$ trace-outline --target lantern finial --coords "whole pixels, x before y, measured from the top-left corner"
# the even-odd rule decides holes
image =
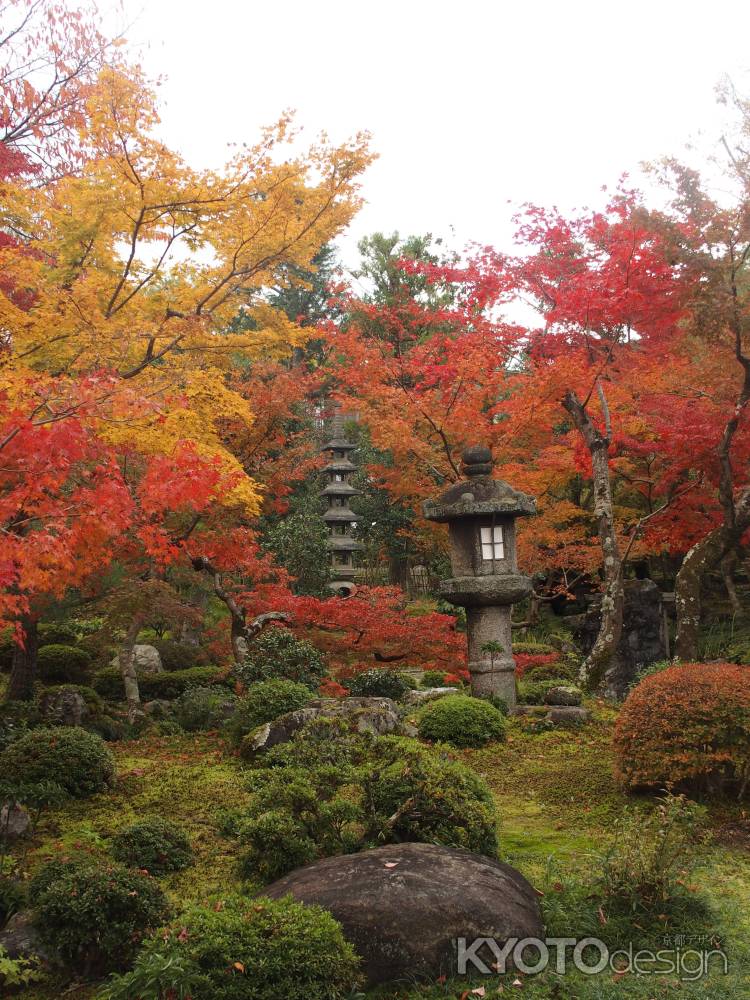
[[[463,469],[461,469],[468,478],[490,475],[492,471],[492,456],[489,448],[481,445],[476,445],[465,449],[462,455]]]

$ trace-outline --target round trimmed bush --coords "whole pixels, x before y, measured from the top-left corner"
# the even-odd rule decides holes
[[[236,668],[236,672],[247,687],[257,682],[275,679],[286,679],[295,681],[305,685],[316,693],[325,673],[325,664],[322,656],[311,643],[298,639],[290,630],[280,627],[274,627],[267,629],[251,642],[245,662]]]
[[[319,852],[315,843],[308,834],[305,825],[288,812],[281,810],[271,810],[244,822],[239,832],[241,842],[248,846],[240,860],[240,873],[247,878],[257,879],[266,884],[297,868],[302,867],[316,860]]]
[[[399,700],[411,687],[408,681],[399,673],[392,670],[375,668],[364,671],[356,675],[346,682],[351,695],[362,697],[381,697]]]
[[[551,680],[558,682],[575,682],[577,678],[577,671],[574,663],[558,660],[557,661],[530,666],[522,674],[524,681],[535,683]]]
[[[492,740],[504,739],[506,724],[502,713],[489,702],[483,699],[458,694],[443,697],[428,704],[421,713],[418,724],[418,730],[421,738],[436,742],[445,742],[461,748],[481,746]]]
[[[547,655],[559,652],[551,645],[532,641],[528,642],[518,641],[520,642],[513,642],[512,648],[513,654],[523,654],[535,656],[540,655]]]
[[[313,696],[307,685],[290,680],[274,679],[260,682],[253,685],[245,696],[239,700],[236,711],[230,723],[230,728],[234,741],[239,744],[244,736],[251,732],[260,725],[273,720],[285,714],[302,708]]]
[[[10,744],[0,755],[0,773],[13,775],[25,783],[30,784],[48,781],[59,785],[73,797],[84,798],[102,790],[110,783],[114,775],[114,758],[101,737],[77,727],[51,727],[34,729]]]
[[[89,677],[91,661],[90,655],[83,650],[73,646],[60,644],[49,644],[41,647],[38,652],[38,669],[40,679],[47,684],[86,684]]]
[[[164,639],[149,640],[149,644],[154,646],[159,652],[162,664],[166,671],[180,671],[211,664],[208,652],[201,647],[194,644]]]
[[[78,641],[78,636],[76,630],[71,626],[64,623],[56,622],[43,623],[38,626],[39,643],[41,646],[61,644],[67,646],[76,646]]]
[[[182,915],[166,941],[162,933],[148,941],[137,958],[132,972],[113,981],[105,991],[106,1000],[130,1000],[134,997],[192,996],[197,1000],[268,1000],[273,997],[288,1000],[341,1000],[352,995],[360,982],[359,959],[333,916],[321,907],[296,903],[290,896],[280,900],[240,897],[223,898],[219,904],[194,907]],[[164,962],[165,949],[173,960]]]
[[[222,725],[232,713],[237,700],[235,695],[224,687],[211,686],[188,689],[178,698],[173,707],[176,720],[184,730],[190,732],[215,729]]]
[[[189,840],[182,827],[166,819],[158,817],[151,817],[132,825],[114,836],[112,843],[111,853],[116,860],[127,866],[146,870],[151,875],[160,875],[186,868],[193,860],[193,851]]]
[[[34,925],[42,941],[56,952],[65,964],[77,972],[103,971],[123,967],[131,958],[143,937],[161,924],[168,914],[166,898],[154,879],[145,874],[115,864],[99,867],[89,861],[82,862],[54,863],[48,878],[43,870],[31,884],[31,899],[34,916]]]
[[[617,776],[626,788],[668,788],[701,794],[746,793],[750,752],[750,669],[732,664],[685,664],[670,667],[647,677],[631,691],[618,717],[614,734]]]

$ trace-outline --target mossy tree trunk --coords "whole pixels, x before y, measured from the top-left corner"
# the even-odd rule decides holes
[[[138,635],[143,626],[143,615],[135,615],[128,629],[118,655],[118,659],[126,697],[128,716],[128,720],[132,725],[142,711],[140,695],[135,662],[135,655],[134,651]]]
[[[39,643],[37,623],[37,619],[29,616],[23,616],[19,622],[25,633],[24,647],[18,646],[14,649],[9,685],[5,696],[7,701],[28,701],[34,698],[34,686],[37,674],[37,663]]]

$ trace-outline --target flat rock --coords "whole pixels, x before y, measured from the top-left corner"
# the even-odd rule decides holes
[[[471,852],[419,843],[389,845],[356,854],[325,859],[291,873],[262,890],[262,895],[277,899],[289,894],[301,902],[320,905],[331,912],[363,959],[363,970],[370,986],[389,981],[425,977],[432,981],[455,970],[456,939],[466,937],[468,946],[475,937],[490,937],[502,942],[508,938],[543,937],[543,927],[535,891],[519,872],[504,863]],[[495,960],[480,950],[480,955],[487,964]]]
[[[582,699],[582,693],[580,689],[573,685],[559,685],[548,690],[545,694],[544,698],[545,704],[552,706],[563,706],[576,707],[581,705]]]
[[[340,718],[346,720],[352,732],[382,735],[396,731],[401,724],[396,704],[389,698],[348,697],[341,699],[314,699],[303,708],[286,714],[260,727],[242,741],[242,757],[252,758],[282,743],[289,742],[303,726],[317,718]]]
[[[546,717],[547,720],[555,725],[581,724],[587,721],[589,717],[589,713],[586,709],[579,707],[570,707],[556,706],[551,708]]]
[[[459,689],[455,687],[437,687],[411,690],[406,693],[403,700],[406,704],[417,705],[446,695],[458,693]]]

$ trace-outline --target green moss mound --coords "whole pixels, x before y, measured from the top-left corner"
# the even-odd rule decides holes
[[[0,774],[10,775],[26,784],[51,782],[62,787],[67,793],[76,798],[85,798],[102,790],[112,781],[114,774],[114,760],[110,751],[100,736],[75,727],[35,728],[9,745],[0,755]]]
[[[482,699],[461,695],[445,696],[430,703],[422,710],[418,723],[419,737],[435,742],[445,742],[460,748],[479,747],[493,740],[503,740],[506,734],[506,722],[501,712],[489,702]]]
[[[171,821],[158,817],[150,817],[139,822],[116,834],[113,839],[111,851],[115,860],[127,866],[144,870],[153,875],[158,876],[187,867],[193,859],[193,853],[190,841],[182,827]]]
[[[271,721],[285,714],[302,708],[312,697],[311,689],[304,684],[290,680],[280,678],[259,682],[253,685],[245,696],[240,699],[229,726],[230,731],[235,744],[239,744],[244,736],[250,733],[260,725]]]

